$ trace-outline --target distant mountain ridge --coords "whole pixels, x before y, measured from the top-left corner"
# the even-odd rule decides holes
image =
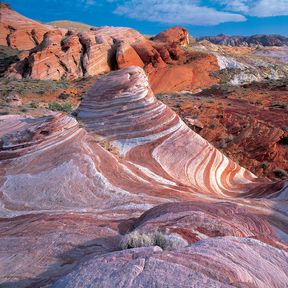
[[[255,46],[259,45],[264,46],[283,46],[288,45],[288,37],[287,37],[280,35],[258,34],[250,36],[230,36],[222,34],[220,34],[216,36],[209,36],[201,37],[197,38],[198,41],[207,40],[213,43],[214,44],[232,46]]]

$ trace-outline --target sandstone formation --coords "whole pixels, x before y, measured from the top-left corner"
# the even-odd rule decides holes
[[[71,80],[83,77],[98,75],[133,65],[144,68],[151,82],[152,88],[155,92],[170,92],[182,90],[196,90],[202,87],[208,87],[219,81],[216,77],[211,77],[211,73],[219,70],[215,55],[202,55],[198,56],[182,49],[189,44],[189,34],[186,29],[179,27],[173,27],[162,32],[151,39],[147,39],[137,31],[129,28],[119,27],[101,27],[82,30],[78,33],[74,29],[70,30],[53,26],[45,25],[29,19],[8,8],[3,4],[1,10],[3,16],[1,20],[1,27],[3,38],[0,45],[5,45],[21,50],[32,49],[27,53],[21,52],[16,60],[4,73],[5,77],[19,79],[26,78],[30,79],[55,80],[66,79]]]
[[[16,48],[20,50],[29,50],[40,44],[43,39],[45,33],[52,30],[53,28],[52,26],[46,25],[28,18],[10,9],[8,5],[4,3],[0,3],[0,45],[9,46],[12,48]]]
[[[53,79],[51,80],[68,79],[74,79],[85,76],[99,75],[114,70],[135,65],[144,68],[151,81],[152,88],[157,92],[166,91],[175,91],[189,89],[196,89],[202,86],[207,88],[218,80],[210,77],[210,72],[218,70],[216,58],[212,55],[208,55],[199,59],[190,60],[191,56],[183,51],[181,46],[189,44],[188,34],[187,30],[179,27],[174,27],[163,32],[156,36],[153,41],[145,39],[139,32],[129,28],[113,27],[101,27],[96,28],[76,34],[75,32],[66,32],[62,30],[54,30],[46,33],[42,42],[18,62],[10,66],[6,74],[9,78]]]
[[[284,287],[287,283],[288,279],[286,271],[288,254],[253,239],[230,237],[219,237],[206,239],[188,247],[173,252],[163,253],[160,248],[139,248],[128,251],[109,254],[99,257],[94,257],[72,272],[55,283],[52,287],[58,288],[62,287],[71,288],[77,286],[90,287],[96,284],[105,287],[193,287],[197,288],[218,287]],[[261,263],[257,269],[253,269],[258,263]]]
[[[83,77],[99,75],[115,70],[134,65],[144,68],[150,80],[152,89],[156,93],[188,90],[194,92],[211,86],[219,82],[223,82],[235,85],[240,85],[267,79],[280,79],[287,78],[288,72],[286,46],[278,47],[270,47],[275,45],[285,44],[285,37],[258,35],[246,38],[222,36],[216,37],[227,40],[217,43],[231,46],[215,45],[205,40],[199,43],[189,43],[190,36],[186,29],[179,27],[172,27],[150,39],[146,38],[133,29],[120,27],[104,27],[85,29],[80,29],[79,33],[62,28],[42,24],[20,15],[2,4],[0,9],[2,17],[0,23],[1,38],[0,44],[20,49],[33,49],[29,51],[22,52],[16,57],[10,59],[3,67],[0,62],[0,74],[8,78],[49,79],[55,80],[66,79],[71,80]],[[234,45],[243,45],[244,41],[246,46],[238,47]],[[269,47],[259,48],[262,44]],[[234,39],[232,45],[228,40]]]
[[[177,27],[175,26],[160,33],[152,39],[154,40],[172,44],[188,45],[189,43],[189,34],[187,30],[181,27]]]
[[[46,79],[57,80],[65,78],[68,79],[75,79],[80,77],[105,73],[116,68],[117,63],[115,58],[116,48],[116,43],[125,41],[128,46],[130,41],[134,41],[142,37],[137,31],[128,28],[108,27],[102,27],[90,31],[86,31],[78,34],[71,31],[63,34],[63,30],[54,30],[46,33],[43,40],[40,45],[31,50],[29,55],[21,61],[16,63],[10,67],[7,74],[13,78],[18,78],[27,77],[33,79]]]
[[[219,81],[217,77],[211,77],[211,73],[212,74],[219,71],[219,67],[215,55],[208,54],[206,55],[197,57],[192,61],[188,61],[178,65],[162,67],[158,69],[154,69],[148,72],[149,78],[150,83],[152,88],[155,93],[171,92],[184,91],[198,91],[211,86]]]
[[[246,168],[260,177],[267,177],[273,180],[287,178],[288,176],[285,171],[288,171],[288,155],[287,146],[288,128],[287,107],[288,99],[287,80],[267,80],[261,83],[253,83],[238,87],[226,84],[216,85],[195,95],[191,92],[167,93],[158,96],[158,98],[174,110],[191,128],[224,153],[230,158],[238,162],[241,166]]]
[[[0,143],[0,214],[0,247],[0,277],[2,287],[76,287],[126,287],[145,286],[176,287],[180,286],[199,287],[284,287],[287,282],[285,271],[288,262],[287,247],[287,185],[283,182],[273,183],[266,179],[260,179],[225,156],[187,126],[171,109],[155,98],[144,72],[140,67],[133,66],[113,72],[97,81],[80,104],[76,118],[59,113],[36,118],[11,115],[1,116]],[[148,231],[162,230],[166,233],[175,233],[190,243],[187,247],[173,251],[162,251],[159,247],[141,248],[117,252],[121,235],[133,230]]]

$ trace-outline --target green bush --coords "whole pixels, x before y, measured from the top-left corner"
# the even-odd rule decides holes
[[[35,109],[39,107],[38,103],[34,102],[31,102],[30,105],[31,108]]]
[[[262,162],[264,163],[260,163],[262,164],[260,165],[262,169],[267,169],[269,167],[269,163],[267,162]]]
[[[72,103],[67,103],[61,104],[57,102],[51,102],[50,104],[49,102],[48,108],[53,111],[62,111],[67,113],[71,113],[72,111]]]
[[[71,94],[67,93],[62,93],[57,97],[62,100],[66,100],[71,97]]]
[[[158,231],[147,233],[139,233],[138,231],[134,231],[130,233],[125,235],[124,235],[120,243],[121,250],[122,249],[129,249],[142,247],[157,246],[161,247],[164,250],[173,250],[181,248],[187,246],[188,244],[187,242],[176,234],[172,233],[173,234],[165,234]]]
[[[281,169],[276,169],[272,172],[274,172],[275,176],[282,179],[283,178],[287,178],[288,176],[288,174],[285,170]]]
[[[20,111],[24,113],[28,112],[28,111],[27,107],[21,107]]]

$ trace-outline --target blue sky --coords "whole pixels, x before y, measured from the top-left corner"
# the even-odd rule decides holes
[[[110,25],[113,26],[126,26],[134,28],[145,34],[155,34],[169,27],[176,25],[180,25],[189,29],[190,33],[195,36],[214,35],[221,33],[229,35],[275,34],[280,34],[288,36],[288,0],[209,0],[205,1],[197,0],[8,0],[4,1],[10,3],[14,9],[28,17],[45,22],[57,20],[71,20],[83,22],[96,26]]]

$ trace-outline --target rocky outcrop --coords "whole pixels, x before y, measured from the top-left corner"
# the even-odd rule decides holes
[[[288,38],[284,36],[280,35],[264,35],[240,36],[229,36],[222,34],[216,36],[200,37],[196,39],[199,41],[207,40],[215,44],[221,45],[234,46],[284,46],[288,45]]]
[[[287,186],[282,182],[274,183],[257,177],[232,161],[187,127],[172,110],[155,98],[149,86],[147,77],[140,67],[129,67],[112,73],[102,78],[90,89],[77,110],[77,119],[60,113],[36,118],[11,115],[0,117],[0,170],[1,212],[0,230],[1,258],[0,277],[5,286],[40,286],[71,287],[77,283],[86,288],[94,281],[97,285],[111,286],[128,281],[130,286],[167,285],[167,280],[171,275],[170,287],[175,287],[174,276],[176,270],[181,277],[176,283],[191,283],[196,287],[202,282],[220,286],[234,284],[243,287],[251,285],[259,287],[284,284],[287,277],[282,272],[287,262],[285,238],[287,227]],[[159,248],[146,248],[117,252],[121,235],[135,229],[144,232],[163,230],[174,233],[188,242],[189,246],[176,251],[164,252]]]
[[[156,93],[164,91],[173,91],[197,89],[210,86],[219,80],[210,76],[210,72],[218,70],[216,58],[212,55],[208,55],[190,60],[191,56],[180,48],[186,43],[181,37],[188,36],[187,31],[179,28],[175,29],[180,33],[180,36],[175,36],[175,43],[170,39],[176,32],[174,28],[171,29],[173,33],[169,34],[169,30],[165,31],[164,35],[152,41],[146,39],[138,32],[130,28],[110,27],[102,27],[76,34],[74,32],[70,32],[63,34],[63,31],[57,30],[51,31],[46,33],[42,42],[20,61],[10,66],[5,76],[12,78],[51,79],[55,80],[64,79],[74,79],[85,76],[99,75],[114,70],[135,65],[144,68],[151,82],[152,88]],[[165,39],[166,33],[170,37]]]
[[[284,272],[287,265],[288,254],[271,246],[266,245],[259,241],[253,239],[230,237],[220,237],[218,238],[211,238],[198,242],[198,243],[176,251],[165,253],[159,248],[155,247],[151,248],[143,248],[133,249],[129,251],[113,253],[98,257],[94,257],[82,265],[78,267],[72,272],[55,283],[52,287],[58,288],[62,287],[71,288],[76,286],[89,287],[95,283],[100,286],[109,287],[123,286],[128,287],[199,287],[203,288],[208,287],[271,287],[275,286],[278,287],[285,286],[288,280],[287,274]],[[261,263],[260,267],[256,269],[257,263]]]
[[[19,50],[29,50],[40,44],[43,39],[44,34],[49,31],[53,30],[53,26],[46,25],[28,18],[22,15],[11,9],[7,4],[1,3],[0,10],[0,45],[6,46],[10,46],[11,48],[15,48]]]
[[[157,96],[158,98],[174,110],[187,124],[204,138],[240,164],[260,177],[267,177],[271,179],[283,178],[287,178],[288,164],[286,140],[288,133],[286,128],[288,124],[286,104],[288,100],[287,80],[284,79],[275,81],[269,80],[259,83],[253,83],[238,87],[226,84],[216,85],[199,93],[195,94],[189,92],[169,93]],[[280,175],[276,175],[278,170],[283,171]]]
[[[144,67],[145,65],[144,63],[136,51],[131,45],[124,42],[120,42],[118,45],[116,55],[116,59],[117,65],[119,69],[131,66],[136,65],[140,67]]]
[[[187,61],[181,64],[171,66],[167,66],[156,69],[152,69],[147,71],[152,88],[155,93],[171,92],[180,91],[193,91],[197,92],[202,89],[207,88],[219,82],[219,77],[212,77],[213,73],[217,73],[219,69],[216,57],[211,54],[206,54],[202,56],[195,55],[197,56],[193,60],[189,60],[189,55]]]
[[[183,51],[177,48],[177,44],[161,43],[154,43],[146,39],[138,32],[130,28],[112,27],[102,27],[87,31],[77,34],[70,32],[63,34],[63,31],[55,30],[46,33],[41,44],[34,48],[27,57],[16,63],[11,66],[5,74],[9,77],[15,78],[48,79],[58,80],[62,78],[73,79],[84,76],[90,76],[104,73],[121,68],[136,65],[154,70],[160,67],[165,67],[169,64],[177,64],[177,60],[183,56]]]
[[[175,26],[175,27],[170,28],[160,33],[151,39],[158,41],[173,44],[184,45],[184,46],[189,44],[189,32],[184,28]]]
[[[13,65],[9,69],[10,77],[20,78],[27,76],[32,79],[51,80],[58,80],[64,78],[75,79],[83,76],[81,65],[81,56],[82,46],[76,33],[68,33],[64,35],[61,31],[55,30],[46,33],[42,43],[31,51],[28,57]]]
[[[9,68],[6,75],[13,78],[49,79],[53,80],[66,79],[74,79],[85,76],[97,75],[102,73],[106,73],[117,68],[116,55],[117,42],[125,42],[127,46],[131,41],[135,41],[143,36],[136,31],[128,28],[106,27],[87,31],[78,34],[71,31],[64,33],[60,30],[54,30],[46,33],[43,40],[40,45],[31,50],[29,55],[21,61],[16,63]]]
[[[176,28],[172,28],[170,34],[168,29],[163,35],[159,33],[159,39],[154,42],[146,39],[138,32],[130,28],[112,27],[99,27],[77,34],[70,31],[64,34],[63,30],[54,30],[46,33],[43,40],[40,45],[31,50],[28,56],[22,58],[20,62],[13,64],[6,73],[6,76],[13,78],[49,79],[58,80],[63,78],[68,79],[74,79],[79,77],[96,75],[133,65],[144,67],[149,75],[158,70],[156,69],[167,67],[167,65],[183,63],[187,57],[184,52],[178,47],[186,43],[182,38],[188,36],[188,32],[184,29]],[[175,37],[175,42],[172,41],[172,37]],[[164,36],[168,34],[167,40]]]
[[[186,29],[179,27],[173,27],[162,32],[150,40],[141,35],[138,31],[129,28],[119,27],[107,27],[93,28],[78,33],[46,25],[27,19],[29,25],[24,30],[30,29],[35,23],[34,32],[40,31],[42,42],[38,40],[29,46],[25,47],[18,46],[4,41],[2,45],[10,45],[21,50],[33,48],[29,53],[18,55],[18,61],[10,66],[4,74],[7,78],[51,79],[49,80],[74,79],[89,76],[100,75],[115,70],[135,65],[145,69],[155,92],[170,92],[182,90],[196,90],[202,87],[208,87],[218,82],[217,78],[211,76],[211,72],[219,71],[215,56],[211,55],[204,57],[196,57],[182,48],[189,44],[189,34]],[[17,22],[20,15],[16,17],[16,12],[8,9]],[[4,17],[3,22],[8,28],[10,22]]]

